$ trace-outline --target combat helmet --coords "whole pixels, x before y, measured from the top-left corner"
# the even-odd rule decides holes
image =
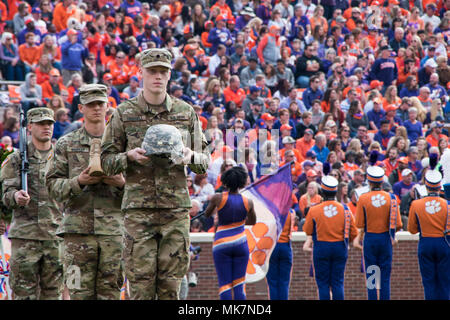
[[[174,126],[165,124],[159,124],[148,127],[142,144],[142,148],[146,151],[145,156],[168,158],[175,163],[179,163],[183,156],[184,145],[181,132]]]

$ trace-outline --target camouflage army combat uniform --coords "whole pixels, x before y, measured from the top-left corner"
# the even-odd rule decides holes
[[[122,283],[121,266],[123,223],[123,217],[120,207],[124,190],[101,182],[93,185],[87,185],[81,188],[77,180],[79,175],[89,164],[90,141],[94,138],[83,127],[60,138],[56,145],[55,156],[46,177],[49,193],[58,201],[64,203],[63,220],[57,234],[64,237],[64,280],[72,300],[112,299],[116,300],[120,298],[120,287]],[[99,101],[107,100],[106,87],[97,85],[88,85],[80,90],[80,99],[83,105],[95,100],[86,99],[95,92]],[[96,90],[97,86],[103,90]]]
[[[61,242],[55,234],[62,217],[55,200],[50,199],[45,186],[45,172],[54,152],[54,147],[46,151],[37,150],[30,140],[27,147],[29,165],[28,180],[28,193],[30,197],[30,201],[26,207],[19,207],[14,198],[14,194],[21,189],[21,176],[20,172],[21,162],[20,152],[17,150],[3,162],[1,172],[1,180],[3,184],[3,191],[2,200],[6,207],[13,209],[12,221],[9,236],[11,240],[11,255],[10,266],[11,274],[10,283],[16,300],[28,299],[55,300],[61,298],[62,288],[62,265],[60,259],[60,246]],[[48,120],[53,121],[53,110],[46,108],[33,108],[27,114],[28,122],[36,122]]]
[[[138,96],[122,103],[114,112],[105,130],[102,143],[102,168],[109,175],[122,172],[127,176],[122,206],[125,216],[124,223],[126,238],[124,253],[126,275],[129,282],[131,299],[178,299],[181,278],[186,274],[189,262],[189,222],[188,213],[191,203],[186,182],[185,164],[178,165],[168,162],[164,164],[151,160],[145,166],[127,159],[127,151],[141,146],[148,127],[158,124],[169,124],[188,134],[184,136],[184,145],[193,150],[195,161],[188,166],[194,173],[206,173],[210,159],[206,149],[206,140],[202,132],[200,122],[192,107],[180,100],[170,97],[167,93],[164,103],[158,106],[148,104],[145,100],[142,92]],[[150,49],[141,53],[142,68],[158,65],[170,68],[170,53],[163,49]]]

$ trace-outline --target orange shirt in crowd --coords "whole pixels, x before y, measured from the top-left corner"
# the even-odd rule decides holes
[[[54,55],[51,53],[47,52],[48,55],[51,55],[50,59],[53,61],[61,61],[62,56],[61,52],[61,48],[58,46],[56,49],[56,54]],[[41,57],[44,53],[44,43],[43,43],[38,47],[39,49],[39,56]]]
[[[296,179],[301,175],[302,171],[302,169],[301,162],[295,161],[291,167],[291,175]],[[286,162],[282,161],[279,166],[280,168],[286,164]]]
[[[220,15],[226,15],[228,20],[233,18],[233,16],[232,12],[230,8],[226,3],[222,6],[221,7],[217,1],[210,9],[211,12],[215,7],[218,7],[220,10]]]
[[[34,45],[30,47],[28,44],[25,43],[19,46],[19,56],[22,61],[27,63],[31,65],[33,65],[37,64],[40,58],[40,51],[38,46],[34,46]]]
[[[0,14],[1,20],[2,21],[7,21],[8,19],[8,13],[7,9],[5,5],[1,0],[0,2],[0,8],[1,16]]]
[[[298,201],[300,211],[304,216],[305,212],[305,209],[309,207],[312,207],[321,203],[322,201],[322,197],[318,194],[317,194],[310,199],[308,203],[308,196],[307,194],[303,194],[300,198],[299,203]]]
[[[67,28],[67,22],[68,18],[74,14],[75,14],[76,8],[75,6],[71,5],[69,7],[65,7],[62,1],[55,6],[53,13],[53,24],[54,24],[57,31],[58,32],[60,32]]]
[[[21,2],[22,4],[22,1],[14,0],[9,0],[7,1],[8,5],[8,11],[9,9],[8,19],[5,20],[13,20],[13,19],[15,15],[18,11],[18,7]],[[31,7],[28,11],[31,13]]]
[[[115,61],[112,61],[109,68],[111,74],[113,78],[113,85],[120,85],[125,84],[129,81],[130,75],[130,68],[125,64],[119,67]]]
[[[38,66],[35,70],[37,84],[41,84],[46,81],[49,80],[50,77],[48,73],[42,72]]]
[[[42,92],[42,97],[45,102],[45,99],[50,99],[55,95],[49,81],[45,81],[45,82],[41,84]],[[65,90],[67,90],[67,88],[60,82],[58,83],[59,89],[60,91]]]
[[[300,162],[302,162],[304,159],[301,154],[300,151],[294,148],[294,149],[291,150],[293,151],[297,161]],[[279,155],[281,159],[281,161],[285,161],[284,155],[287,149],[286,148],[282,148],[284,149],[279,150]]]
[[[389,231],[390,223],[390,216],[391,198],[388,192],[382,191],[374,191],[360,195],[358,200],[356,214],[356,224],[357,228],[362,229],[366,228],[367,232],[374,233],[383,233]],[[402,227],[402,223],[399,208],[397,205],[397,231]]]
[[[234,101],[237,107],[240,108],[242,105],[243,100],[244,100],[246,95],[244,90],[242,88],[238,88],[237,92],[233,91],[229,86],[225,88],[223,92],[225,99],[226,102],[233,101]]]
[[[305,137],[301,137],[303,138],[297,139],[295,148],[298,150],[303,158],[304,159],[306,159],[306,154],[315,144],[315,140],[313,139],[310,140],[310,142],[306,142],[304,138]]]
[[[333,242],[344,241],[345,217],[344,209],[343,205],[335,201],[325,201],[311,208],[306,218],[303,228],[304,232],[310,237],[316,231],[317,240],[322,241]],[[351,216],[350,223],[350,227],[349,240],[352,241],[358,234],[353,216]]]
[[[439,136],[440,137],[436,138],[431,134],[430,134],[426,137],[426,141],[433,147],[438,147],[439,145],[439,141],[441,138],[445,138],[448,142],[448,138],[447,136],[443,134],[439,134]]]

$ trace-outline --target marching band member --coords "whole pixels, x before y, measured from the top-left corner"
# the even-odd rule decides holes
[[[420,232],[420,238],[418,246],[418,257],[425,297],[426,300],[450,300],[450,243],[448,234],[450,227],[450,216],[449,211],[450,205],[450,201],[444,199],[439,196],[441,186],[442,176],[440,172],[434,169],[437,162],[437,157],[432,158],[433,153],[430,157],[430,168],[425,175],[425,184],[428,194],[426,197],[413,201],[410,207],[408,225],[408,231],[413,234]]]
[[[369,300],[390,300],[390,280],[392,261],[392,246],[396,243],[395,234],[402,226],[400,213],[396,198],[394,194],[383,191],[381,187],[385,174],[383,169],[375,165],[377,157],[377,151],[371,153],[370,158],[370,165],[366,171],[370,188],[370,192],[361,195],[358,200],[356,212],[356,225],[359,230],[358,236],[354,240],[354,246],[363,249],[364,267],[367,279],[371,278],[373,266],[377,266],[380,270],[379,275],[379,287],[367,285],[368,296]],[[360,240],[364,235],[363,246],[360,245]]]
[[[338,182],[334,177],[328,175],[329,171],[329,163],[324,163],[324,176],[321,180],[321,185],[324,201],[316,206],[311,207],[302,230],[309,236],[302,249],[306,251],[313,251],[313,260],[314,272],[319,294],[319,300],[330,300],[330,288],[333,300],[344,300],[344,275],[345,267],[348,255],[348,242],[357,236],[357,231],[353,216],[347,206],[336,201],[336,197]]]

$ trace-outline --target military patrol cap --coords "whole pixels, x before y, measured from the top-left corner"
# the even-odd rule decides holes
[[[85,105],[95,101],[99,101],[103,102],[108,103],[108,99],[107,88],[105,85],[99,84],[86,84],[81,87],[79,91],[80,99],[81,104]]]
[[[37,108],[34,108],[30,109],[27,113],[27,118],[29,123],[32,123],[44,121],[50,121],[55,122],[54,117],[54,113],[52,109],[45,107],[41,107]]]
[[[155,48],[151,48],[144,51],[140,53],[140,60],[142,68],[148,68],[158,66],[166,67],[167,68],[172,69],[171,62],[173,58],[172,53],[166,49]]]

